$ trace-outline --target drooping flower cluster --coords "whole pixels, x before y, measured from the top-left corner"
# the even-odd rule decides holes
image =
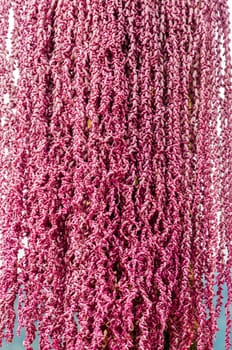
[[[225,347],[230,350],[232,286],[232,97],[229,19],[227,0],[64,0],[0,0],[0,110],[1,116],[0,151],[0,340],[12,341],[16,312],[13,306],[18,296],[18,335],[22,327],[26,327],[25,349],[30,350],[38,327],[41,350],[212,350],[222,303],[222,289],[225,284],[229,294],[225,305],[227,325]],[[8,30],[10,14],[14,21],[13,31]],[[6,45],[11,37],[11,51]]]

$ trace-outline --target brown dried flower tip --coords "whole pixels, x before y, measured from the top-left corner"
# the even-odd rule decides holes
[[[107,328],[104,328],[103,332],[104,338],[102,344],[102,349],[100,350],[104,350],[107,346],[109,340],[108,337],[108,332]]]
[[[136,331],[135,326],[133,323],[130,333],[130,335],[133,340],[135,340],[136,335]]]
[[[188,109],[190,113],[192,110],[192,101],[190,96],[188,96]]]
[[[87,121],[87,128],[90,129],[92,125],[92,121],[93,120],[89,119]]]
[[[88,206],[90,205],[90,202],[87,200],[85,200],[84,203],[87,207]]]
[[[193,323],[194,331],[197,331],[199,326],[199,324],[198,323],[195,319]]]
[[[136,177],[134,183],[135,186],[138,186],[139,182],[139,178]]]
[[[119,289],[117,282],[117,277],[116,280],[113,284],[113,286],[114,290],[118,291]]]
[[[193,144],[190,140],[188,143],[188,147],[191,151],[193,148]]]
[[[190,350],[197,350],[197,343],[195,340],[190,347]]]
[[[189,278],[189,282],[191,287],[193,287],[194,279],[194,275],[192,266],[190,264]]]
[[[151,96],[153,97],[155,94],[155,89],[153,87],[151,90]]]

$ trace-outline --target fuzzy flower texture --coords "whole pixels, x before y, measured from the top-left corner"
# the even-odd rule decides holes
[[[38,331],[41,350],[212,350],[217,329],[217,320],[223,307],[226,314],[225,350],[231,350],[232,258],[232,69],[230,49],[229,12],[227,0],[0,0],[0,286],[0,347],[3,339],[11,343],[17,313],[18,323],[17,335],[25,326],[24,348],[30,350]],[[222,293],[225,284],[228,296],[224,304]]]

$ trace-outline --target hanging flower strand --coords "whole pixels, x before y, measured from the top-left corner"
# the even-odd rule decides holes
[[[24,349],[30,350],[38,331],[40,350],[178,350],[213,349],[220,311],[225,307],[226,323],[225,350],[231,350],[232,258],[232,67],[228,0],[192,0],[146,0],[38,1],[0,0],[0,237],[0,347],[5,341],[12,342],[17,313],[18,319],[17,335],[25,328]],[[227,288],[227,301],[223,304],[223,286]]]

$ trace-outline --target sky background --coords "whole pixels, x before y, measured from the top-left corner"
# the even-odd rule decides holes
[[[225,350],[225,346],[224,342],[225,336],[225,329],[226,325],[224,309],[222,309],[222,311],[218,321],[219,330],[216,336],[216,338],[214,344],[214,350]],[[15,325],[14,334],[14,339],[13,343],[9,344],[4,341],[2,347],[0,347],[1,350],[25,350],[25,349],[22,344],[25,335],[24,328],[21,332],[21,336],[19,337],[16,335],[17,323],[16,321]],[[230,7],[230,19],[231,23],[230,27],[231,33],[231,42],[232,40],[232,0],[228,0],[228,3]],[[33,344],[32,343],[33,350],[39,350],[39,341],[38,336],[37,336]],[[226,302],[227,294],[225,287],[223,292],[224,298],[223,303],[225,303]],[[232,52],[232,43],[231,45],[231,54]],[[231,312],[232,314],[232,309]]]

